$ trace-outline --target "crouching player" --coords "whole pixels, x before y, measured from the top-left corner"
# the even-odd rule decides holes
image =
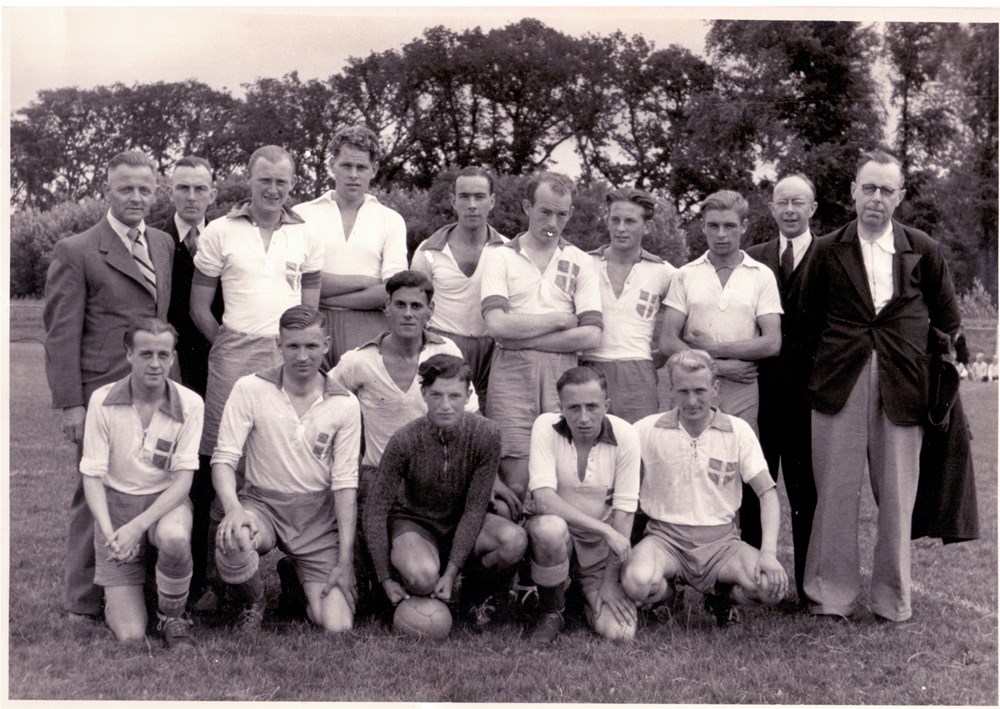
[[[634,425],[639,435],[645,471],[639,497],[641,506],[650,519],[645,534],[622,571],[622,582],[628,596],[640,604],[653,606],[673,600],[675,578],[683,581],[705,595],[705,606],[722,626],[738,620],[734,604],[751,600],[774,603],[784,598],[788,577],[776,557],[779,517],[778,495],[759,444],[748,423],[712,407],[720,389],[714,362],[704,350],[685,350],[672,355],[666,364],[676,409],[643,418]],[[761,511],[762,547],[759,551],[741,540],[735,522],[741,501],[743,481],[758,494]]]
[[[636,604],[625,595],[619,579],[621,564],[629,557],[631,532],[640,483],[640,455],[638,437],[630,423],[606,413],[610,404],[604,374],[589,367],[574,367],[563,373],[556,384],[561,414],[544,413],[535,420],[531,434],[529,461],[529,486],[535,514],[525,523],[531,545],[531,576],[538,588],[541,615],[529,639],[537,644],[555,641],[564,626],[565,591],[571,574],[580,583],[586,603],[585,612],[589,623],[600,636],[624,641],[635,636]]]
[[[198,466],[197,449],[201,434],[204,406],[199,395],[166,379],[175,359],[176,330],[159,319],[145,318],[135,321],[125,333],[124,344],[131,375],[94,391],[87,412],[80,469],[87,503],[95,520],[96,584],[105,587],[105,620],[120,641],[143,639],[148,621],[143,589],[146,578],[145,553],[150,543],[158,549],[156,568],[158,630],[171,650],[193,647],[189,621],[183,615],[193,570],[191,550],[192,509],[188,496],[194,473]]]
[[[500,461],[500,429],[490,420],[464,411],[471,392],[471,369],[460,357],[437,353],[419,365],[420,388],[428,413],[400,428],[389,440],[370,488],[363,519],[365,536],[377,578],[391,603],[397,604],[411,594],[451,601],[455,581],[470,555],[478,577],[481,604],[472,608],[474,628],[487,624],[496,603],[488,596],[491,588],[505,593],[516,565],[524,555],[528,540],[523,528],[500,516],[487,512]],[[463,596],[469,592],[469,578],[463,579]]]
[[[216,536],[216,563],[221,580],[236,587],[243,608],[235,625],[238,632],[251,634],[260,629],[265,608],[265,588],[258,572],[259,558],[277,546],[292,559],[306,595],[308,618],[328,632],[344,632],[352,629],[356,590],[353,561],[356,520],[356,495],[361,426],[359,402],[353,395],[318,372],[330,344],[321,312],[311,306],[301,305],[286,309],[279,321],[279,344],[283,365],[238,379],[226,404],[212,461],[213,485],[226,513]],[[235,469],[246,444],[246,487],[237,495]]]

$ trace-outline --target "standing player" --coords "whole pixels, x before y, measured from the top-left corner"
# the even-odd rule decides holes
[[[467,414],[464,409],[470,396],[471,370],[461,358],[438,353],[419,365],[420,387],[428,414],[401,427],[389,441],[372,484],[364,515],[364,530],[376,575],[390,602],[395,605],[411,594],[436,597],[446,602],[451,600],[455,580],[471,556],[477,576],[490,575],[483,585],[505,587],[498,576],[521,560],[528,542],[522,527],[487,511],[499,465],[500,437],[498,426],[483,417]],[[488,605],[475,619],[479,628],[489,620]],[[463,580],[463,596],[468,594],[469,578]]]
[[[746,420],[756,434],[758,409],[757,360],[777,355],[781,346],[781,303],[775,277],[767,267],[749,257],[740,248],[740,241],[747,228],[748,203],[736,192],[725,190],[710,195],[702,204],[702,225],[709,249],[704,255],[680,268],[674,278],[666,302],[667,310],[660,338],[660,351],[667,356],[688,348],[706,350],[715,360],[720,381],[719,406],[722,411]]]
[[[642,248],[643,237],[648,234],[656,203],[648,193],[633,189],[610,191],[605,200],[608,207],[607,221],[610,243],[590,253],[599,272],[604,324],[600,347],[583,353],[583,363],[601,370],[607,379],[611,413],[631,422],[658,411],[657,378],[652,355],[652,342],[655,323],[675,268]]]
[[[487,415],[501,426],[502,439],[501,482],[494,493],[509,507],[512,517],[520,515],[520,503],[527,489],[529,444],[532,426],[539,413],[556,410],[558,403],[556,382],[563,372],[577,364],[577,352],[598,347],[603,326],[598,278],[590,256],[560,237],[571,215],[575,186],[571,179],[558,173],[542,172],[531,180],[522,207],[529,220],[528,230],[504,245],[489,247],[483,255],[481,296],[482,310],[488,333],[498,340],[490,373]]]
[[[325,368],[334,366],[341,355],[377,336],[384,328],[385,280],[407,267],[406,228],[403,218],[395,211],[381,204],[369,191],[371,181],[377,173],[380,150],[376,135],[362,125],[339,130],[332,139],[327,152],[331,157],[327,166],[337,188],[310,202],[297,205],[295,209],[322,237],[325,253],[322,277],[321,306],[326,313],[328,332],[332,341]]]
[[[285,310],[280,319],[279,346],[284,364],[239,379],[226,405],[213,462],[213,480],[226,516],[218,527],[215,556],[221,580],[236,586],[244,604],[237,623],[238,632],[253,633],[260,629],[265,608],[264,585],[258,572],[259,558],[277,546],[292,559],[308,601],[308,618],[328,632],[346,632],[352,628],[356,593],[353,555],[356,524],[357,463],[360,451],[360,412],[356,397],[326,379],[319,371],[329,343],[321,313],[314,307],[302,305]],[[246,487],[237,493],[235,469],[246,447]]]
[[[191,318],[212,346],[209,357],[205,421],[200,454],[213,455],[220,418],[232,387],[240,377],[282,364],[277,344],[279,318],[286,309],[298,304],[317,306],[323,253],[321,242],[298,215],[284,205],[295,182],[293,158],[284,149],[274,145],[261,147],[251,155],[248,166],[251,197],[224,217],[213,221],[199,240],[191,293]],[[225,305],[221,326],[212,314],[211,307],[217,287],[222,283]]]
[[[155,567],[159,627],[167,647],[180,650],[193,645],[188,621],[183,615],[193,571],[191,551],[192,510],[188,494],[196,467],[204,405],[199,395],[166,379],[175,359],[176,330],[155,317],[135,321],[124,334],[125,353],[132,374],[117,382],[100,387],[93,395],[88,408],[80,466],[87,503],[95,521],[93,546],[96,554],[95,583],[105,588],[105,618],[119,641],[138,640],[145,636],[147,616],[143,587],[146,581],[145,554],[150,544],[159,550]]]
[[[609,403],[606,384],[600,372],[588,367],[573,367],[562,374],[557,383],[561,414],[541,413],[532,427],[528,482],[536,513],[524,524],[531,543],[531,578],[537,585],[541,615],[531,634],[531,642],[548,643],[556,640],[564,625],[565,594],[570,576],[580,583],[585,598],[587,620],[599,635],[618,640],[632,639],[636,628],[636,606],[625,594],[619,579],[621,564],[629,557],[631,532],[640,482],[640,457],[638,437],[631,425],[618,417],[607,415]]]
[[[747,423],[712,407],[720,389],[713,360],[704,351],[683,350],[670,357],[667,364],[673,398],[677,407],[663,414],[654,414],[636,423],[645,471],[638,499],[650,518],[644,537],[636,546],[622,572],[622,583],[630,598],[641,604],[656,604],[671,600],[675,578],[683,581],[705,595],[705,605],[722,627],[738,619],[733,603],[754,600],[773,603],[782,599],[787,587],[786,573],[776,558],[779,517],[778,496],[756,437]],[[742,499],[741,479],[759,496],[764,543],[759,551],[740,540],[735,520]]]
[[[488,335],[480,307],[482,268],[482,255],[486,246],[500,245],[508,240],[487,223],[487,218],[495,203],[493,176],[481,167],[466,167],[459,171],[454,182],[451,203],[458,219],[457,223],[444,226],[419,245],[413,257],[412,268],[428,275],[435,289],[435,305],[429,325],[431,330],[448,337],[458,345],[472,371],[472,381],[481,407],[486,408],[489,373],[494,347],[493,338]]]

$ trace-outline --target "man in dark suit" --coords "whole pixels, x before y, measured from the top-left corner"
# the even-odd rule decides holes
[[[94,389],[125,377],[131,370],[126,359],[123,336],[131,320],[143,317],[165,318],[170,300],[173,245],[170,236],[143,223],[155,198],[156,166],[147,156],[136,150],[118,154],[109,162],[105,191],[109,204],[109,214],[89,230],[59,241],[55,246],[47,275],[43,318],[46,331],[46,372],[55,407],[62,410],[63,430],[68,439],[77,445],[78,460],[81,452],[86,405]],[[71,504],[65,576],[65,608],[71,620],[100,617],[102,592],[94,583],[94,522],[84,497],[81,478]]]
[[[176,350],[183,384],[205,398],[208,367],[208,357],[211,345],[192,321],[189,313],[191,285],[195,269],[193,263],[199,239],[206,226],[206,211],[214,202],[217,192],[213,185],[213,172],[210,163],[202,157],[185,156],[176,163],[171,177],[172,199],[176,212],[160,227],[174,239],[172,291],[167,321],[179,332]],[[209,514],[214,493],[211,478],[210,456],[200,455],[198,469],[189,492],[193,505],[192,554],[194,566],[190,598],[196,602],[205,586],[208,555]],[[219,287],[210,310],[216,319],[222,321],[223,295]]]
[[[814,184],[806,175],[795,174],[787,176],[776,183],[770,205],[779,233],[777,238],[748,248],[747,254],[770,268],[777,280],[784,312],[781,319],[782,345],[778,356],[760,362],[758,378],[760,403],[758,423],[762,448],[772,477],[777,481],[780,469],[785,474],[785,486],[789,501],[794,552],[795,579],[799,600],[804,603],[803,576],[816,499],[812,468],[810,440],[810,410],[808,387],[811,359],[803,348],[802,324],[797,313],[803,274],[812,255],[814,239],[808,224],[817,207]],[[744,495],[740,511],[741,536],[744,541],[759,548],[761,535],[759,505],[756,495]]]
[[[912,513],[917,491],[923,424],[927,419],[928,345],[929,325],[954,338],[961,324],[954,288],[940,245],[924,233],[894,221],[891,216],[903,197],[903,173],[897,159],[881,150],[863,154],[851,188],[858,219],[818,240],[805,275],[802,314],[810,332],[810,348],[815,354],[809,387],[812,409],[812,445],[817,504],[806,563],[804,586],[812,614],[845,617],[853,612],[861,589],[857,522],[866,461],[879,514],[870,595],[870,608],[879,619],[898,622],[911,618],[910,538]]]

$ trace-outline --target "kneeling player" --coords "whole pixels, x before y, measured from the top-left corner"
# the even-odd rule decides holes
[[[156,569],[158,627],[168,647],[182,649],[193,646],[189,622],[183,615],[193,569],[191,550],[192,511],[188,495],[198,462],[197,451],[205,408],[199,395],[166,379],[175,357],[176,330],[161,320],[149,318],[136,321],[125,333],[126,358],[131,366],[130,376],[97,389],[91,398],[85,423],[83,453],[80,465],[86,499],[95,520],[96,584],[105,587],[105,620],[120,641],[143,639],[148,621],[143,591],[146,575],[145,553],[150,543],[158,549]]]
[[[470,394],[471,370],[461,358],[438,353],[419,365],[420,386],[428,413],[403,426],[389,440],[370,489],[363,518],[365,535],[377,578],[393,605],[412,594],[450,601],[455,580],[471,553],[480,576],[486,575],[498,591],[505,592],[511,576],[504,573],[523,558],[528,539],[521,528],[503,517],[487,512],[500,461],[500,430],[492,421],[464,411]],[[487,609],[492,605],[487,598],[481,605],[477,625],[488,623]]]
[[[640,439],[645,472],[639,496],[642,509],[651,518],[644,537],[636,546],[622,573],[622,582],[628,596],[639,603],[651,605],[671,600],[674,579],[680,579],[705,595],[705,604],[721,627],[736,619],[734,603],[749,600],[775,603],[785,595],[788,577],[775,556],[779,522],[778,496],[756,437],[748,424],[713,407],[719,387],[714,360],[702,350],[686,350],[673,354],[666,364],[677,409],[646,417],[634,424]],[[735,521],[741,502],[743,481],[757,493],[761,506],[762,546],[760,551],[740,540]]]
[[[541,615],[530,637],[534,643],[548,643],[556,639],[564,626],[565,593],[571,569],[585,596],[587,620],[598,634],[608,638],[626,640],[635,636],[636,606],[625,594],[619,580],[620,565],[630,556],[630,537],[640,481],[640,456],[637,434],[628,422],[606,413],[610,404],[604,374],[587,366],[568,369],[556,382],[561,414],[545,413],[537,418],[532,428],[529,461],[529,486],[535,513],[526,523],[531,547],[531,577],[538,587]]]
[[[217,532],[215,559],[222,580],[237,587],[244,605],[236,625],[238,632],[251,633],[260,629],[265,608],[264,585],[258,573],[259,557],[277,546],[293,560],[308,602],[308,618],[328,632],[344,632],[352,629],[356,592],[353,557],[356,522],[356,496],[360,435],[360,409],[356,397],[318,372],[329,345],[322,314],[311,306],[299,305],[285,311],[279,321],[279,345],[284,365],[239,379],[226,404],[213,457],[213,483],[226,514]],[[237,495],[235,471],[246,444],[246,487]]]

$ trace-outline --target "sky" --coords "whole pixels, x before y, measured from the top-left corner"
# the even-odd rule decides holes
[[[704,53],[705,17],[722,16],[764,19],[835,18],[854,17],[873,20],[918,18],[913,9],[841,9],[797,7],[686,8],[657,6],[631,7],[644,0],[630,0],[629,6],[479,7],[299,7],[288,9],[243,6],[204,8],[182,7],[7,7],[3,9],[3,64],[8,81],[2,82],[6,117],[27,105],[40,90],[68,86],[85,88],[114,83],[197,80],[241,97],[241,85],[262,77],[279,77],[296,69],[302,79],[325,78],[339,71],[350,56],[364,57],[374,51],[397,49],[421,35],[424,29],[441,24],[458,31],[478,26],[487,31],[532,16],[567,34],[577,37],[587,33],[606,35],[618,29],[628,34],[640,34],[660,48],[676,43],[700,55]],[[983,19],[998,20],[998,12],[978,11]],[[954,9],[935,18],[955,19]]]

